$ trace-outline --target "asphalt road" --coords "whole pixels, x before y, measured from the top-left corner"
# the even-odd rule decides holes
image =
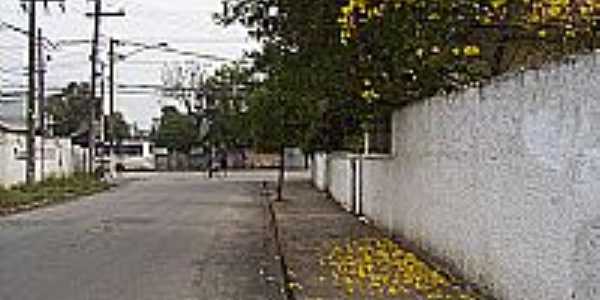
[[[153,300],[281,299],[280,288],[277,282],[277,261],[265,236],[265,211],[252,188],[259,184],[244,182],[248,180],[262,180],[262,176],[237,174],[227,179],[214,179],[209,181],[201,174],[170,174],[144,175],[113,190],[96,196],[19,215],[0,218],[0,300]]]

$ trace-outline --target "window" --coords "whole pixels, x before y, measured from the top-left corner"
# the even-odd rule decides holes
[[[115,151],[117,155],[138,156],[142,156],[143,152],[143,146],[141,145],[121,145],[120,147],[118,146]]]

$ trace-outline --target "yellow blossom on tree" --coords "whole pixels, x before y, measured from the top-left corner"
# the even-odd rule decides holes
[[[473,57],[481,55],[480,54],[480,48],[477,46],[473,45],[469,45],[464,48],[464,52],[465,56],[469,57]]]

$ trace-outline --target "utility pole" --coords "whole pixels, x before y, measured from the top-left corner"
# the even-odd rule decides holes
[[[89,124],[88,147],[89,147],[88,151],[89,161],[88,170],[90,174],[94,172],[94,160],[96,147],[95,134],[96,106],[97,106],[96,91],[97,62],[98,50],[98,45],[101,17],[117,17],[125,16],[125,12],[102,13],[102,0],[94,0],[94,13],[87,13],[86,16],[90,16],[94,18],[94,29],[92,42],[91,66],[91,97],[89,110],[90,114]]]
[[[88,172],[92,175],[94,171],[95,149],[95,131],[96,109],[96,71],[97,59],[98,45],[100,21],[101,5],[101,0],[95,0],[94,15],[94,26],[92,42],[91,67],[91,98],[89,104],[89,114],[90,112],[88,127]]]
[[[26,184],[32,184],[35,180],[35,136],[34,121],[33,117],[35,104],[35,90],[36,86],[35,81],[35,69],[36,53],[35,48],[36,40],[35,36],[36,24],[36,0],[29,0],[29,37],[28,77],[29,85],[27,107],[27,146],[26,178]]]
[[[105,136],[106,131],[105,128],[104,105],[105,105],[105,66],[106,68],[105,62],[101,62],[100,79],[101,77],[100,84],[100,103],[99,107],[101,107],[100,117],[101,127],[100,125],[101,131],[101,140],[104,146]]]
[[[36,55],[36,3],[43,1],[46,6],[48,2],[58,2],[61,4],[64,12],[64,0],[21,0],[21,4],[24,8],[28,5],[29,9],[28,20],[29,25],[28,28],[28,95],[26,111],[27,134],[26,145],[27,150],[26,169],[26,184],[32,184],[35,180],[35,127],[34,120],[36,80],[35,77]]]
[[[38,124],[41,143],[40,148],[40,180],[44,181],[45,167],[45,138],[46,136],[45,119],[46,104],[45,99],[45,66],[42,42],[42,30],[40,27],[38,30],[38,79],[39,84],[38,91],[38,116],[39,120]]]
[[[115,90],[114,92],[115,60],[115,49],[114,49],[118,42],[115,38],[110,38],[109,45],[109,121],[110,143],[109,153],[110,159],[110,168],[111,174],[114,170],[115,152],[114,153],[115,141],[114,103]]]

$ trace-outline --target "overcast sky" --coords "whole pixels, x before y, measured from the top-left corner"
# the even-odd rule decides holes
[[[247,36],[244,28],[236,27],[223,28],[214,24],[212,14],[221,10],[221,0],[103,0],[103,11],[116,11],[122,9],[127,13],[125,18],[103,18],[101,26],[102,35],[100,54],[100,58],[106,62],[108,36],[151,44],[166,42],[171,46],[184,50],[216,55],[233,59],[241,57],[244,49],[250,49],[257,46]],[[83,15],[93,9],[93,2],[86,0],[66,0],[66,13],[62,12],[58,5],[50,3],[47,11],[38,3],[38,23],[44,31],[44,35],[55,41],[78,39],[90,39],[93,28],[92,20]],[[52,60],[48,65],[47,88],[61,88],[71,81],[89,81],[90,67],[88,60],[90,53],[90,45],[63,45],[60,50],[51,52]],[[117,83],[122,84],[159,84],[161,80],[161,72],[166,62],[173,64],[194,59],[155,51],[146,51],[135,55],[117,65]],[[27,40],[25,36],[0,26],[0,89],[13,91],[15,86],[26,84],[26,77],[19,74],[27,65]],[[123,111],[128,121],[135,122],[141,127],[148,128],[152,118],[160,115],[160,104],[171,103],[170,99],[161,99],[158,94],[149,93],[142,95],[133,95],[118,94],[116,104],[117,110]],[[27,15],[20,6],[20,0],[0,0],[0,20],[27,29]],[[135,48],[118,47],[119,53],[128,53]],[[210,68],[207,61],[197,61],[212,70],[218,63],[212,62]]]

